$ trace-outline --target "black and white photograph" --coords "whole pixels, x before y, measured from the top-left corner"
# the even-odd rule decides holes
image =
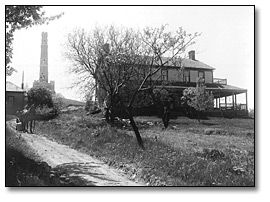
[[[5,187],[145,187],[202,187],[255,187],[255,5],[161,6],[138,6],[16,5],[5,5]]]

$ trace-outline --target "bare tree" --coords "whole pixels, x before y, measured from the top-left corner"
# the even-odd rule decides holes
[[[166,31],[166,25],[163,25],[159,28],[145,28],[141,34],[142,45],[143,53],[143,58],[140,62],[140,65],[143,66],[144,71],[144,75],[142,79],[138,79],[139,83],[134,90],[133,94],[129,100],[127,107],[126,106],[127,110],[132,127],[137,137],[141,137],[139,131],[134,121],[132,112],[133,104],[137,95],[142,92],[152,90],[158,85],[162,88],[170,82],[166,81],[160,84],[156,81],[160,78],[154,76],[158,74],[162,76],[160,70],[169,66],[179,67],[179,72],[183,71],[182,63],[182,59],[186,49],[188,47],[195,43],[194,39],[200,35],[199,33],[191,34],[187,34],[181,27],[174,33]],[[164,111],[164,116],[168,117],[169,109],[167,105]],[[140,138],[137,138],[140,146],[143,147],[143,144]],[[167,119],[164,123],[167,128],[168,121]]]
[[[138,43],[136,35],[138,35],[132,30],[118,30],[112,26],[111,27],[103,29],[96,28],[92,33],[87,33],[82,29],[76,30],[68,36],[66,57],[74,63],[71,69],[72,72],[78,75],[79,79],[77,84],[83,84],[99,90],[99,93],[105,94],[105,100],[108,110],[113,108],[115,96],[118,92],[118,89],[127,82],[130,78],[134,69],[132,65],[136,59]],[[114,121],[113,117],[110,121]]]
[[[183,71],[181,63],[184,54],[187,47],[193,44],[195,39],[199,34],[188,34],[181,28],[174,33],[166,31],[166,25],[157,28],[146,28],[142,31],[136,31],[132,29],[118,29],[113,26],[102,29],[98,28],[94,29],[92,33],[87,33],[82,29],[78,29],[68,35],[66,56],[73,64],[71,71],[79,76],[78,83],[95,83],[95,88],[97,88],[99,93],[103,93],[99,100],[100,104],[104,99],[104,104],[107,116],[106,117],[107,121],[113,124],[114,120],[116,105],[118,102],[125,109],[129,117],[130,123],[133,129],[139,144],[143,149],[143,142],[133,117],[133,106],[136,99],[140,93],[153,90],[158,85],[164,86],[169,82],[158,83],[160,71],[167,66],[172,66],[179,67],[179,72]],[[128,93],[131,95],[123,99],[123,89],[127,86],[133,86],[132,91]]]

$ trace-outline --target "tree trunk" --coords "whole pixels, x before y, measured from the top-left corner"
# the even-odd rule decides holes
[[[166,106],[167,107],[163,107],[163,113],[162,120],[165,128],[167,128],[169,124],[170,116],[170,107]]]
[[[143,149],[144,149],[143,141],[141,137],[140,133],[137,126],[135,122],[132,114],[131,109],[129,109],[127,110],[129,117],[130,123],[132,127],[132,128],[135,133],[138,143],[139,146]]]
[[[110,116],[109,112],[109,108],[105,108],[105,118],[107,123],[109,124],[110,122],[109,117],[110,119],[109,114]]]
[[[110,106],[110,110],[111,108],[110,112],[110,116],[109,114],[110,119],[110,123],[113,127],[114,124],[115,114],[114,106],[115,108],[114,101],[114,95],[113,93],[110,97],[110,103],[111,101]]]
[[[168,115],[166,110],[165,112],[164,110],[162,119],[163,121],[164,127],[167,128],[168,126]]]
[[[110,117],[110,123],[113,127],[114,123],[115,117],[114,111],[114,108],[112,107],[111,106]]]
[[[198,121],[200,124],[200,111],[198,111]]]

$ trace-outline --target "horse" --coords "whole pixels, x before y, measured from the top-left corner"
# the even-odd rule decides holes
[[[23,132],[28,132],[28,125],[30,129],[30,133],[33,133],[33,127],[34,129],[35,127],[35,116],[36,118],[35,108],[34,104],[32,105],[31,105],[29,109],[25,109],[17,113],[18,117],[22,124],[22,128]],[[33,126],[34,123],[34,127]]]

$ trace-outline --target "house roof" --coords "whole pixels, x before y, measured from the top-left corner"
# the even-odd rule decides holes
[[[138,58],[137,64],[145,65],[149,65],[153,63],[154,66],[160,66],[162,63],[164,67],[169,68],[178,68],[181,66],[185,67],[185,68],[204,69],[212,70],[216,69],[200,61],[195,59],[183,58],[177,58],[163,57],[154,59],[154,61],[152,61],[153,59],[153,57],[149,56],[138,56],[137,60]]]
[[[234,86],[230,85],[216,84],[215,85],[217,86],[210,87],[210,86],[206,89],[214,89],[222,91],[229,91],[240,92],[244,92],[248,90]]]
[[[6,91],[20,92],[24,92],[24,90],[19,87],[11,82],[7,81],[6,82]]]
[[[197,60],[187,59],[183,59],[182,63],[184,67],[191,68],[200,68],[213,70],[216,69],[208,65]]]
[[[162,63],[167,63],[163,66],[170,67],[175,67],[180,66],[180,62],[182,63],[181,65],[186,68],[191,68],[202,69],[206,69],[212,70],[216,69],[204,63],[199,61],[200,60],[194,60],[186,58],[183,59],[179,61],[174,61],[167,57],[162,57]],[[149,61],[148,61],[150,64],[150,59],[151,59],[149,56]],[[161,62],[157,61],[155,62],[159,63]],[[179,65],[176,64],[178,63]]]
[[[233,94],[239,94],[247,92],[247,90],[242,88],[237,87],[229,85],[217,84],[212,83],[210,84],[206,83],[205,86],[206,86],[206,90],[211,91],[212,91],[213,94],[215,98],[219,97],[230,96]],[[165,88],[173,90],[179,90],[181,91],[189,87],[196,87],[196,83],[187,83],[189,84],[179,85],[172,85],[163,87],[161,86],[156,86],[159,88]]]
[[[231,91],[240,92],[244,92],[248,90],[241,88],[229,85],[218,84],[210,83],[212,84],[206,83],[205,85],[207,90],[225,91]],[[172,88],[178,89],[176,88],[183,89],[190,87],[196,87],[196,83],[188,83],[184,85],[169,85],[164,87],[166,88],[170,88],[174,89]]]

